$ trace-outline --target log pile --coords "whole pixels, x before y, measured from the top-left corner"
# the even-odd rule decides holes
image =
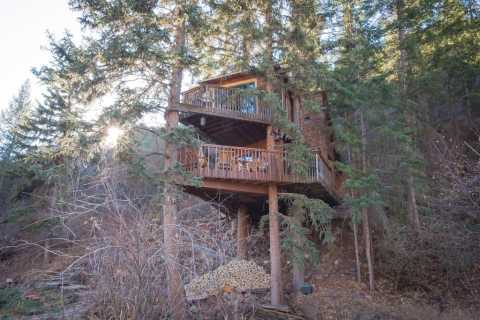
[[[185,288],[187,299],[191,301],[203,299],[213,295],[234,290],[242,292],[252,290],[265,289],[270,287],[270,276],[265,272],[263,268],[252,261],[242,260],[233,260],[233,261],[199,277],[192,280]]]

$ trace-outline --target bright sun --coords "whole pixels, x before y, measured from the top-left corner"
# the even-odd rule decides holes
[[[108,148],[112,148],[116,146],[120,138],[123,134],[124,133],[122,129],[116,126],[112,126],[107,129],[106,135],[104,141],[104,145]]]

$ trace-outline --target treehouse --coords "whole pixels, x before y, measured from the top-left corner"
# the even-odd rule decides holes
[[[281,105],[289,121],[300,129],[307,145],[311,148],[311,156],[302,173],[295,169],[298,164],[287,155],[288,143],[293,143],[289,137],[273,127],[274,111],[255,93],[255,89],[265,90],[266,84],[264,79],[252,72],[240,72],[205,80],[195,87],[183,93],[181,100],[175,109],[180,112],[180,122],[197,128],[206,143],[195,149],[183,149],[178,152],[178,160],[187,172],[202,178],[202,188],[186,188],[191,192],[206,198],[214,199],[219,191],[227,195],[253,202],[257,198],[267,196],[267,185],[273,183],[277,185],[280,192],[298,192],[314,198],[321,198],[333,206],[339,202],[341,190],[341,177],[334,167],[335,155],[333,136],[327,105],[325,92],[320,92],[311,98],[318,102],[321,111],[317,113],[307,112],[303,106],[303,99],[284,89],[280,89]]]
[[[180,102],[170,110],[178,112],[180,122],[185,125],[195,127],[205,143],[195,148],[185,148],[177,151],[177,161],[186,171],[194,176],[203,178],[200,186],[185,186],[186,191],[208,200],[219,201],[229,211],[238,212],[238,255],[244,258],[247,254],[245,240],[248,231],[248,221],[269,211],[270,217],[270,238],[272,261],[272,304],[278,303],[281,295],[279,269],[278,227],[272,217],[278,210],[278,193],[289,192],[300,193],[312,198],[321,199],[333,206],[339,203],[341,195],[341,175],[335,168],[336,155],[333,135],[325,91],[308,97],[308,101],[314,101],[317,105],[317,112],[309,112],[305,106],[307,99],[288,90],[288,77],[284,75],[279,76],[278,84],[273,86],[273,91],[278,98],[274,104],[258,92],[265,92],[267,85],[265,78],[252,71],[228,74],[206,80],[182,94]],[[311,151],[309,157],[300,164],[289,152],[289,144],[297,143],[283,129],[278,127],[278,123],[296,127]]]

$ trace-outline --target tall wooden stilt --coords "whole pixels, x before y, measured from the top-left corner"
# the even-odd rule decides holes
[[[244,205],[240,205],[237,212],[237,257],[241,259],[247,259],[247,242],[249,222],[248,219],[247,207]]]
[[[277,184],[271,183],[268,187],[269,218],[269,227],[270,249],[271,273],[271,305],[278,305],[282,304],[283,292],[282,288],[281,265],[280,238],[280,230],[278,216],[278,195]],[[272,131],[272,126],[267,126],[267,150],[274,150],[274,141]]]
[[[269,213],[269,227],[270,249],[271,275],[271,305],[278,305],[282,304],[282,298],[283,294],[282,290],[281,267],[280,237],[279,223],[278,218],[278,203],[277,184],[270,184],[268,189]]]

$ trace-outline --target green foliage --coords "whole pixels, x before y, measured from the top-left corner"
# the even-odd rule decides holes
[[[287,253],[289,258],[296,264],[303,266],[308,260],[315,265],[319,263],[319,252],[317,246],[310,236],[312,230],[316,232],[318,238],[327,243],[334,241],[331,231],[332,208],[320,199],[311,199],[301,194],[285,193],[280,195],[280,199],[284,200],[288,207],[288,215],[282,215],[282,228],[283,230],[281,242],[282,247]]]
[[[314,158],[309,146],[305,143],[303,135],[298,125],[289,120],[287,113],[281,102],[278,94],[274,93],[264,93],[262,96],[262,101],[271,107],[273,111],[273,120],[272,125],[280,130],[282,133],[287,135],[292,141],[284,145],[289,163],[291,163],[295,174],[301,176],[307,174],[309,166],[312,162]]]
[[[200,140],[197,133],[194,128],[180,125],[177,126],[167,134],[163,134],[165,141],[169,142],[173,144],[178,148],[191,147],[198,147],[201,141]]]
[[[22,222],[29,221],[31,218],[34,211],[34,208],[30,207],[16,207],[9,209],[3,222],[4,223],[11,223],[22,224]]]
[[[14,288],[4,288],[0,289],[0,314],[2,317],[15,316],[19,315],[22,316],[34,315],[42,313],[45,311],[42,301],[28,299],[24,298],[24,293],[22,290],[12,287]]]
[[[27,80],[21,87],[17,95],[13,97],[11,102],[7,109],[2,111],[0,115],[0,160],[3,162],[8,162],[18,157],[28,151],[31,141],[29,140],[28,133],[26,126],[29,120],[29,115],[32,109],[32,104],[30,96],[30,85]]]

